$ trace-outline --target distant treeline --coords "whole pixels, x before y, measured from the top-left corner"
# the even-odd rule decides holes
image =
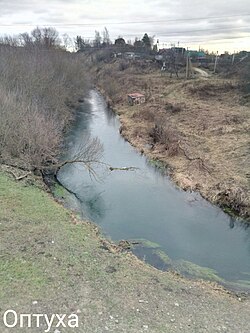
[[[30,48],[34,47],[45,48],[54,48],[68,50],[83,51],[91,49],[99,49],[111,46],[123,47],[128,48],[143,49],[144,51],[157,50],[157,44],[154,45],[154,36],[150,36],[146,33],[140,38],[136,37],[134,41],[129,40],[125,41],[123,37],[119,36],[112,42],[109,35],[109,32],[106,27],[104,29],[102,33],[95,31],[95,36],[93,40],[91,40],[80,35],[78,35],[74,38],[71,38],[68,34],[64,34],[60,37],[58,32],[55,28],[51,27],[45,27],[43,28],[37,27],[29,33],[25,32],[18,35],[12,36],[7,35],[3,36],[0,36],[0,45],[6,45],[10,46]]]

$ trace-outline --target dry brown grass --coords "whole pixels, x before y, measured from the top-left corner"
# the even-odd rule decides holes
[[[98,84],[105,89],[105,84],[110,80],[110,74],[116,86],[114,95],[110,96],[113,100],[122,122],[122,133],[132,144],[152,158],[158,158],[171,167],[173,179],[182,187],[200,191],[202,195],[211,201],[235,212],[246,218],[250,216],[249,152],[250,113],[249,106],[241,104],[242,94],[237,80],[214,77],[208,79],[200,78],[194,80],[172,79],[156,71],[151,71],[140,73],[133,66],[118,73],[116,68],[119,64],[109,64],[109,77],[105,76],[104,69],[98,73]],[[127,105],[127,94],[132,91],[143,92],[146,96],[146,103],[139,106],[131,107]],[[151,148],[147,148],[149,143]]]
[[[27,169],[42,169],[52,163],[56,162],[59,152],[60,145],[63,139],[63,132],[69,123],[73,116],[72,111],[68,106],[72,100],[76,100],[77,96],[82,96],[86,88],[86,77],[81,69],[82,65],[81,60],[73,55],[61,50],[51,50],[35,48],[30,49],[0,46],[0,54],[1,58],[0,67],[1,76],[0,91],[0,157],[2,162],[12,164],[16,164],[21,167]]]

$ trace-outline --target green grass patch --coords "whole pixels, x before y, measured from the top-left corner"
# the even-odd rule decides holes
[[[4,217],[11,217],[23,221],[27,220],[31,220],[35,223],[47,223],[60,220],[64,221],[68,218],[69,214],[66,210],[62,209],[57,203],[52,201],[49,195],[40,189],[35,186],[26,186],[22,183],[17,183],[5,174],[0,173],[0,203],[1,211],[4,211]]]
[[[15,292],[15,297],[19,296],[20,298],[25,293],[27,296],[27,293],[32,294],[33,297],[39,289],[46,287],[48,283],[47,277],[44,274],[39,264],[35,262],[27,261],[23,259],[17,258],[5,259],[7,260],[1,259],[0,262],[0,292],[1,300],[5,297],[11,297]]]
[[[53,200],[52,196],[35,186],[28,186],[23,182],[16,182],[10,177],[4,173],[0,173],[0,227],[1,239],[0,248],[1,252],[0,261],[0,287],[1,303],[3,304],[10,299],[18,299],[22,293],[24,299],[36,295],[41,298],[53,296],[56,297],[57,290],[61,286],[67,286],[72,279],[72,269],[74,269],[74,274],[82,275],[85,265],[90,265],[93,249],[97,246],[98,240],[94,236],[94,232],[92,226],[83,223],[77,224],[72,223],[72,213]]]
[[[65,199],[67,197],[68,193],[66,189],[64,187],[57,183],[55,183],[52,190],[53,195],[57,198],[61,199]]]

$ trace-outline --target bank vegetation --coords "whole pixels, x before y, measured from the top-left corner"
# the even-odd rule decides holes
[[[175,182],[184,189],[198,191],[207,199],[221,206],[228,212],[249,219],[250,213],[249,155],[250,107],[248,85],[249,87],[249,67],[239,68],[240,72],[217,75],[210,74],[207,78],[197,76],[189,80],[185,80],[185,69],[179,72],[179,78],[170,78],[169,73],[161,72],[157,63],[140,60],[132,60],[107,58],[102,62],[99,56],[93,58],[89,62],[96,80],[96,85],[102,90],[111,106],[120,115],[122,135],[150,159],[162,161],[167,167],[170,174]],[[146,96],[146,103],[140,105],[128,106],[127,94],[138,91]]]
[[[0,162],[10,165],[14,165],[26,170],[35,170],[44,171],[58,164],[58,158],[61,151],[64,134],[74,117],[74,106],[78,99],[84,97],[88,88],[88,78],[85,73],[83,65],[77,54],[70,53],[60,46],[57,32],[52,28],[41,29],[37,28],[30,35],[26,33],[19,36],[19,40],[9,37],[0,39],[0,71],[1,75],[0,90]]]

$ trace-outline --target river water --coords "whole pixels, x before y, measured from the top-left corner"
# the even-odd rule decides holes
[[[61,183],[72,192],[76,193],[76,198],[71,198],[71,206],[79,211],[83,217],[87,218],[99,225],[103,233],[114,241],[118,241],[122,239],[131,240],[146,240],[154,243],[139,241],[139,245],[135,246],[134,253],[160,269],[175,269],[185,275],[199,277],[222,279],[224,283],[241,290],[250,290],[250,230],[247,226],[232,219],[220,209],[210,204],[196,193],[189,193],[176,188],[169,178],[142,156],[128,143],[119,135],[119,119],[108,109],[102,96],[95,91],[91,91],[89,97],[77,112],[77,119],[66,141],[68,148],[66,155],[70,159],[89,134],[100,139],[104,149],[102,161],[114,167],[132,166],[139,169],[132,171],[109,171],[105,166],[99,166],[97,170],[99,180],[91,179],[85,169],[80,164],[68,165],[62,168],[58,176]],[[168,257],[163,258],[164,252]]]

